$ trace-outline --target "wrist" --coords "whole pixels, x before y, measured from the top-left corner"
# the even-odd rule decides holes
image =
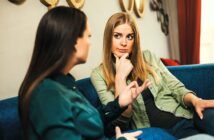
[[[115,79],[121,81],[126,81],[127,77],[128,76],[119,75],[121,74],[116,74]]]
[[[119,108],[124,109],[124,110],[128,108],[128,105],[124,105],[120,98],[120,96],[119,96],[115,99],[117,103]]]
[[[192,101],[192,105],[195,107],[198,101],[202,100],[203,99],[196,97],[198,98],[193,98]]]

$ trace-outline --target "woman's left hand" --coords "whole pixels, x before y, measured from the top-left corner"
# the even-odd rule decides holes
[[[207,108],[214,108],[214,100],[204,100],[199,98],[197,99],[193,102],[193,106],[195,107],[195,110],[200,118],[201,119],[203,119],[203,111]]]
[[[119,103],[121,107],[124,107],[129,105],[133,103],[134,101],[141,93],[143,91],[152,84],[151,83],[147,78],[141,86],[138,86],[138,83],[135,81],[132,82],[127,86],[126,87],[119,95]]]

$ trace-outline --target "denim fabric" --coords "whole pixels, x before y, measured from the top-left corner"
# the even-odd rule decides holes
[[[194,135],[199,134],[200,132],[199,130],[195,128],[193,120],[184,119],[180,121],[172,128],[171,129],[167,129],[168,132],[174,136],[179,139],[182,138],[183,138]]]
[[[203,114],[204,114],[202,121],[195,112],[194,117],[194,121],[197,128],[198,128],[207,134],[212,135],[214,136],[214,119],[213,121],[214,115],[214,109],[206,109]]]
[[[198,117],[197,113],[195,111],[193,119],[187,120],[189,119],[184,119],[178,122],[172,129],[168,129],[167,131],[171,134],[177,138],[183,138],[194,135],[201,133],[205,133],[214,136],[214,120],[213,122],[214,114],[214,109],[206,109],[203,114],[204,114],[204,116],[202,120]]]
[[[138,140],[174,140],[178,139],[176,138],[163,129],[157,128],[144,128],[140,129],[137,130],[141,130],[143,132],[139,137],[138,135]],[[134,131],[130,131],[128,132],[132,132]]]

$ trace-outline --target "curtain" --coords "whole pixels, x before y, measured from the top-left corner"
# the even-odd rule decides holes
[[[168,15],[169,17],[169,33],[167,37],[168,41],[169,50],[170,56],[171,59],[178,60],[180,63],[180,55],[179,44],[178,27],[178,19],[177,4],[177,0],[163,0],[163,7]]]
[[[196,64],[200,63],[200,34],[201,14],[201,0],[178,0],[178,20],[179,36],[180,56],[181,65],[182,64]]]

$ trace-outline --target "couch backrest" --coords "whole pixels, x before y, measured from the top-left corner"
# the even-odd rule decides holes
[[[214,99],[214,64],[201,64],[199,65],[189,65],[173,66],[167,67],[171,73],[182,82],[184,83],[187,88],[192,90],[197,93],[197,97],[198,96],[205,99]],[[91,102],[94,107],[96,107],[100,105],[100,101],[96,91],[90,80],[90,78],[87,78],[79,80],[78,79],[77,84],[78,86],[81,90],[86,98]]]
[[[0,140],[20,140],[20,130],[21,130],[19,117],[18,116],[18,99],[17,97],[13,97],[8,99],[2,100],[0,102]]]
[[[80,80],[79,80],[76,82],[79,89],[88,100],[96,109],[100,104],[101,106],[101,103],[99,99],[98,95],[94,87],[91,82],[90,78],[85,78]]]
[[[194,65],[190,65],[174,66],[168,67],[168,68],[178,79],[184,83],[187,88],[193,90],[197,95],[198,96],[204,99],[214,99],[214,64],[199,64]]]

